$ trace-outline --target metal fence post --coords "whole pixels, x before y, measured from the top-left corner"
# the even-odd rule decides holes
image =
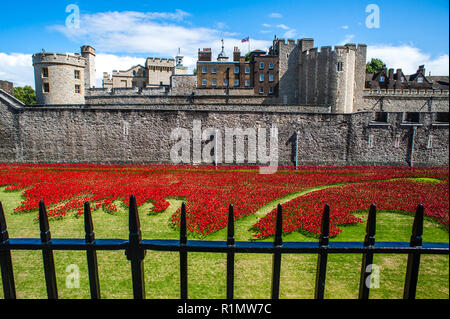
[[[140,222],[136,202],[135,196],[133,194],[130,199],[129,210],[129,243],[127,248],[125,252],[127,259],[131,261],[131,265],[133,288],[133,294],[135,299],[145,299],[145,292],[144,269],[144,259],[146,254],[146,250],[141,247],[142,234],[140,228]]]
[[[326,275],[327,262],[328,252],[321,252],[318,254],[318,258],[316,272],[315,298],[316,299],[323,299],[324,295]],[[327,248],[329,243],[329,216],[330,208],[328,204],[326,204],[324,210],[322,218],[321,229],[321,233],[319,241],[319,247],[323,248]]]
[[[278,204],[277,209],[276,224],[274,244],[275,251],[273,257],[273,263],[272,286],[272,299],[278,299],[279,297],[280,280],[281,262],[281,253],[276,249],[281,247],[283,243],[282,242],[282,208],[281,204]]]
[[[89,203],[85,201],[84,208],[85,236],[85,241],[87,245],[86,251],[87,253],[87,257],[89,277],[90,290],[92,299],[100,299],[100,290],[98,270],[97,255],[95,247],[95,236],[93,228],[92,216]]]
[[[420,259],[420,252],[413,252],[408,254],[407,268],[405,282],[404,290],[403,299],[415,299],[419,271]],[[412,235],[410,239],[410,247],[421,247],[422,245],[423,224],[424,212],[424,206],[420,203],[417,208],[413,224]]]
[[[187,258],[187,253],[186,249],[187,239],[187,228],[186,209],[184,201],[181,206],[180,227],[180,293],[181,299],[188,299],[188,279]]]
[[[0,203],[0,261],[2,280],[4,296],[5,299],[16,299],[16,295],[14,278],[12,262],[11,257],[11,253],[9,249],[3,249],[1,246],[5,245],[9,242],[9,238],[6,221],[1,201]]]
[[[40,234],[41,242],[43,246],[42,249],[44,268],[45,277],[47,290],[47,294],[49,299],[58,299],[57,285],[55,268],[53,252],[51,245],[51,234],[49,228],[48,216],[47,215],[45,205],[43,201],[39,201],[39,216]]]
[[[232,203],[229,206],[228,218],[227,239],[227,245],[228,249],[227,254],[227,299],[234,299],[234,272],[235,254],[232,250],[235,245],[234,232],[234,209]]]
[[[367,280],[369,280],[372,273],[373,257],[373,252],[363,253],[363,258],[361,268],[360,278],[359,293],[359,299],[369,299],[370,285],[367,284]],[[364,242],[364,247],[373,247],[375,243],[376,221],[376,208],[375,204],[372,204],[369,211],[368,220],[366,226],[366,234]]]

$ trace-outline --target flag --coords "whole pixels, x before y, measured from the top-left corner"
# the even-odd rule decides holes
[[[242,43],[247,42],[249,41],[249,37],[245,38],[241,40]]]

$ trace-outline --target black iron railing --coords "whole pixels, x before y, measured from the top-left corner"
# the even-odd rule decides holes
[[[84,205],[85,239],[52,239],[50,233],[48,219],[44,202],[39,202],[39,211],[40,239],[9,239],[4,213],[0,202],[0,261],[4,295],[6,299],[16,299],[16,294],[11,256],[11,250],[42,250],[47,293],[48,299],[57,299],[58,295],[53,250],[86,251],[88,267],[91,299],[101,298],[96,251],[101,250],[124,250],[127,258],[131,264],[133,294],[135,299],[145,299],[144,261],[147,250],[162,251],[178,251],[180,258],[180,299],[188,299],[188,268],[187,264],[188,252],[227,253],[227,299],[233,299],[234,285],[234,258],[236,253],[258,253],[273,254],[272,287],[271,298],[279,299],[281,260],[282,254],[313,253],[318,255],[316,272],[315,299],[324,299],[328,254],[354,253],[363,255],[359,288],[359,299],[369,299],[370,285],[365,284],[372,271],[373,256],[378,253],[401,254],[408,254],[403,299],[415,299],[421,254],[449,254],[449,243],[422,243],[424,209],[423,205],[418,205],[414,220],[412,234],[410,242],[375,242],[376,218],[376,205],[370,207],[364,242],[329,242],[329,206],[325,205],[322,221],[320,238],[318,242],[282,242],[282,206],[278,204],[274,242],[240,242],[234,240],[234,221],[233,206],[229,205],[227,241],[211,241],[187,240],[186,211],[184,202],[181,207],[180,232],[180,240],[142,240],[139,217],[135,197],[131,195],[129,209],[129,239],[95,239],[89,202]]]

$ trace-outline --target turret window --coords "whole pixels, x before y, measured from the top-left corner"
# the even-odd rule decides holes
[[[42,69],[42,78],[46,78],[50,77],[47,75],[49,74],[48,69],[49,68],[45,67],[43,68]]]
[[[43,92],[45,93],[49,93],[50,91],[50,87],[49,83],[43,83]]]
[[[343,62],[338,62],[337,65],[337,71],[343,71]]]
[[[75,85],[75,92],[76,94],[80,94],[81,92],[81,86],[79,85]]]
[[[74,73],[74,78],[79,80],[80,78],[80,71],[79,70],[75,70]]]

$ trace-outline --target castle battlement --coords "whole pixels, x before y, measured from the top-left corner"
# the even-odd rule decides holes
[[[378,90],[374,89],[365,89],[363,92],[365,96],[377,96],[381,97],[386,96],[394,96],[399,97],[404,96],[409,97],[407,96],[414,97],[438,97],[449,98],[449,90],[440,90],[434,89],[430,90],[420,89],[422,90],[414,89],[382,89]]]
[[[62,64],[75,66],[84,68],[86,65],[86,59],[78,54],[73,54],[65,53],[67,54],[57,53],[37,53],[32,56],[33,66],[39,64]]]

